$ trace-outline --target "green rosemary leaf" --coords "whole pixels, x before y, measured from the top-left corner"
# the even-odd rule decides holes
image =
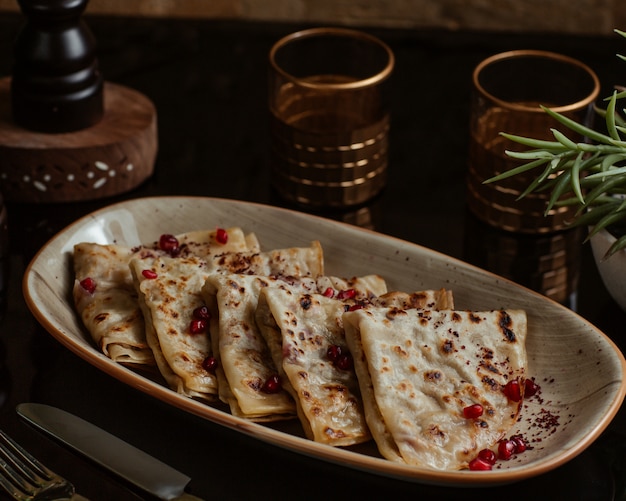
[[[536,190],[553,172],[552,161],[539,176],[535,178],[521,194],[516,198],[519,200],[525,197],[529,194]]]
[[[583,207],[579,208],[579,213],[576,218],[574,226],[591,226],[596,224],[600,220],[614,209],[609,205],[599,205],[601,206],[594,207],[590,209],[587,207]]]
[[[603,259],[605,259],[611,256],[617,252],[625,248],[626,248],[626,235],[624,235],[616,240],[609,248],[606,253]]]
[[[598,184],[587,194],[586,199],[587,204],[591,203],[598,197],[603,194],[607,193],[611,193],[612,189],[616,186],[622,184],[626,184],[626,180],[619,176],[614,177],[608,177]]]
[[[599,179],[605,179],[606,177],[626,174],[626,167],[617,167],[611,169],[603,170],[599,172],[587,175],[586,179],[590,180]]]
[[[611,139],[610,142],[610,144],[621,148],[622,149],[626,148],[626,141],[620,139],[620,140]]]
[[[583,152],[579,152],[579,153],[574,162],[571,171],[571,187],[576,197],[580,201],[581,205],[585,203],[580,184],[580,172],[581,166],[583,162]]]
[[[548,159],[540,159],[522,165],[511,169],[500,174],[492,177],[484,181],[483,180],[483,184],[488,184],[494,182],[500,181],[507,178],[524,173],[548,162]]]
[[[558,200],[567,190],[567,186],[569,185],[572,178],[572,169],[564,172],[559,176],[557,181],[553,188],[547,205],[544,214],[547,216],[554,206]]]
[[[551,141],[541,140],[515,135],[509,134],[504,132],[500,132],[500,135],[514,142],[533,148],[539,149],[543,149],[549,151],[561,152],[562,151],[567,150],[567,148],[557,141]]]
[[[524,152],[506,150],[505,153],[509,157],[517,159],[550,159],[554,157],[553,153],[541,150],[536,150],[522,151]]]
[[[542,105],[542,109],[556,120],[570,129],[594,141],[607,144],[612,139],[608,136],[576,122],[576,121],[567,117]]]
[[[587,239],[589,239],[600,231],[623,219],[624,215],[622,212],[618,211],[616,212],[611,212],[600,219],[592,228],[589,232]]]
[[[616,108],[616,97],[617,93],[615,90],[613,94],[609,101],[606,112],[606,122],[607,130],[612,139],[617,140],[621,140],[619,133],[616,128],[615,118]]]
[[[558,142],[562,144],[566,147],[571,150],[577,150],[577,144],[562,133],[559,130],[555,129],[551,129],[551,131]]]

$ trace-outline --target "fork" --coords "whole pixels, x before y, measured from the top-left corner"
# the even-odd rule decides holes
[[[17,501],[51,501],[56,500],[87,501],[87,499],[75,493],[74,486],[68,481],[46,467],[25,450],[5,433],[0,429],[0,486]]]

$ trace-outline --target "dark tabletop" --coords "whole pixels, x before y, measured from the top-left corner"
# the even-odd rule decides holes
[[[14,409],[19,402],[34,401],[60,406],[103,427],[191,476],[192,492],[207,499],[429,499],[541,499],[618,499],[626,477],[626,416],[622,410],[604,434],[576,459],[548,474],[513,485],[468,491],[392,480],[307,458],[241,435],[168,406],[109,377],[62,347],[35,321],[26,306],[21,289],[22,274],[36,251],[55,233],[84,214],[115,201],[147,195],[201,195],[284,205],[270,190],[266,95],[267,53],[274,40],[303,26],[235,22],[87,17],[98,42],[100,64],[106,80],[134,88],[152,99],[158,111],[159,147],[155,175],[141,188],[113,199],[54,205],[9,205],[10,246],[4,257],[10,269],[3,283],[6,301],[0,327],[0,426],[58,472],[73,480],[82,494],[95,500],[138,499],[142,497],[100,469],[73,455],[20,421]],[[372,224],[377,230],[466,260],[477,260],[466,252],[476,224],[466,212],[464,179],[468,142],[468,107],[472,68],[485,57],[500,51],[523,48],[547,49],[572,55],[588,63],[600,75],[605,96],[612,85],[626,82],[626,67],[614,54],[626,52],[626,45],[620,37],[593,38],[569,36],[387,30],[368,30],[388,42],[398,57],[394,77],[389,183],[382,196],[369,207]],[[576,310],[624,347],[626,315],[614,303],[601,284],[587,244],[583,246]],[[0,14],[0,77],[11,74],[11,45],[22,20],[18,15]]]

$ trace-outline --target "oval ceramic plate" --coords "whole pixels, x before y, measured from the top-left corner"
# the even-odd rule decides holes
[[[539,295],[480,269],[417,245],[348,225],[278,208],[228,200],[188,197],[157,197],[132,200],[107,207],[78,220],[50,240],[29,264],[23,283],[26,302],[38,321],[59,341],[76,354],[108,374],[173,406],[280,447],[353,468],[410,481],[442,485],[486,485],[516,481],[549,471],[578,455],[595,440],[615,415],[625,396],[624,358],[614,344],[599,330],[571,311]],[[73,307],[71,293],[73,281],[72,254],[73,244],[85,241],[134,245],[154,242],[161,234],[236,226],[256,234],[264,250],[307,245],[315,239],[322,243],[327,274],[346,277],[377,273],[386,279],[390,290],[412,291],[445,287],[454,292],[456,308],[480,310],[504,308],[523,308],[528,314],[528,372],[542,387],[541,395],[528,399],[514,433],[521,433],[533,448],[487,472],[460,471],[437,471],[395,463],[382,458],[373,442],[350,448],[334,448],[304,439],[298,422],[286,422],[269,426],[248,422],[208,405],[179,395],[161,384],[110,360],[96,349]]]

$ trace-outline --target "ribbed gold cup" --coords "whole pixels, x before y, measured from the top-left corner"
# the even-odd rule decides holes
[[[573,214],[573,209],[562,207],[556,208],[545,214],[549,193],[533,193],[521,199],[517,199],[541,171],[532,171],[497,183],[483,184],[485,180],[519,165],[520,161],[507,157],[505,150],[524,151],[524,147],[501,136],[500,132],[540,139],[554,140],[550,128],[564,129],[540,108],[544,105],[575,120],[589,125],[593,115],[592,106],[598,95],[600,87],[598,78],[591,68],[579,61],[564,55],[545,51],[519,50],[497,54],[481,62],[474,70],[470,125],[470,145],[467,181],[468,207],[480,219],[495,227],[509,231],[525,233],[548,233],[564,229]],[[570,139],[580,142],[583,138],[570,135]]]
[[[317,28],[294,33],[278,41],[270,51],[270,85],[269,106],[271,114],[272,184],[283,197],[292,202],[313,207],[348,207],[361,204],[376,196],[386,184],[387,171],[389,119],[386,84],[394,65],[394,55],[387,45],[378,39],[360,31],[336,28]]]

